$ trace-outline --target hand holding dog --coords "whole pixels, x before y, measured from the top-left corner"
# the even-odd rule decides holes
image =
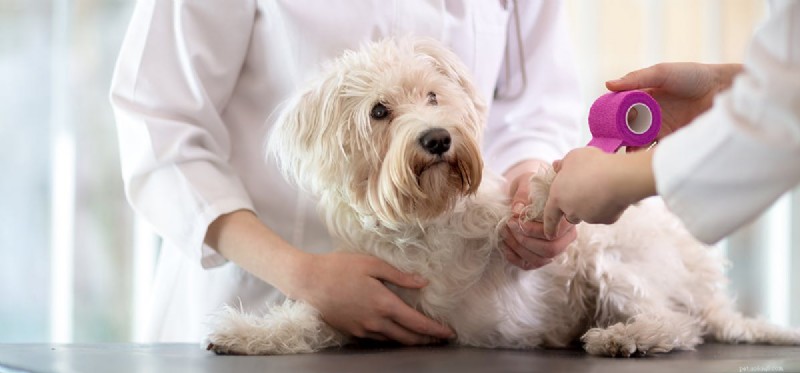
[[[453,337],[452,330],[430,319],[407,305],[386,287],[383,282],[391,283],[400,287],[419,289],[426,286],[428,281],[415,275],[404,273],[375,257],[355,253],[335,252],[324,254],[311,254],[299,250],[284,241],[261,222],[252,212],[242,210],[219,217],[210,226],[206,242],[226,257],[294,299],[305,301],[315,306],[329,324],[340,331],[360,337],[382,340],[394,340],[404,344],[426,344]]]
[[[402,272],[376,257],[348,252],[333,252],[331,253],[309,255],[306,264],[302,267],[305,274],[298,290],[297,297],[308,302],[320,311],[324,320],[336,329],[360,338],[367,338],[379,340],[392,340],[407,345],[429,344],[453,337],[454,333],[450,328],[430,319],[408,305],[385,286],[383,282],[388,282],[403,288],[420,289],[427,285],[427,281],[419,276]]]
[[[510,171],[507,175],[512,175],[513,179],[508,190],[511,196],[512,216],[508,221],[501,234],[503,239],[501,247],[506,258],[510,263],[527,270],[539,268],[550,263],[552,259],[563,252],[577,237],[577,233],[573,225],[563,219],[559,222],[558,229],[552,233],[549,240],[545,235],[544,225],[539,222],[521,220],[522,209],[529,203],[529,185],[528,181],[535,172],[529,169],[538,169],[539,163],[528,162],[527,170],[520,172]]]

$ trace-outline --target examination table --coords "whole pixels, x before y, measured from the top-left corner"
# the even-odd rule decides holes
[[[286,356],[218,356],[194,344],[0,344],[0,372],[88,372],[111,373],[142,372],[152,373],[201,372],[346,372],[350,373],[437,372],[465,373],[470,372],[642,372],[646,373],[757,372],[800,372],[800,347],[781,347],[757,345],[724,345],[711,343],[699,346],[696,351],[678,351],[666,354],[634,358],[607,358],[590,356],[578,349],[517,351],[513,350],[493,350],[448,346],[419,347],[377,346],[355,346],[309,354]]]

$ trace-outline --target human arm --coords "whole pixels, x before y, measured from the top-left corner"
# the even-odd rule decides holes
[[[319,310],[324,320],[336,329],[358,337],[385,340],[393,340],[407,345],[428,344],[453,337],[452,330],[426,317],[406,304],[381,282],[385,281],[404,288],[421,289],[428,282],[417,275],[407,274],[372,256],[342,252],[319,254],[306,253],[293,247],[269,229],[251,211],[241,210],[221,216],[210,225],[205,241],[226,257],[257,277],[272,285],[292,299],[304,300]]]
[[[699,117],[689,126],[666,139],[655,148],[653,166],[657,189],[671,211],[675,213],[694,236],[706,243],[714,243],[756,218],[783,194],[800,183],[800,167],[796,164],[800,157],[800,57],[797,46],[800,41],[800,1],[771,1],[769,17],[755,33],[745,55],[743,72],[737,76],[732,87],[717,97],[711,110]]]
[[[571,151],[563,160],[556,161],[556,171],[563,170],[554,181],[545,211],[545,234],[552,236],[556,234],[556,222],[563,214],[567,221],[610,224],[614,222],[628,206],[642,198],[655,194],[650,152],[628,156],[608,155],[592,148]],[[715,95],[729,88],[735,76],[742,71],[742,66],[738,64],[662,63],[631,72],[619,79],[606,82],[607,89],[614,91],[645,90],[657,100],[662,110],[662,121],[659,139],[671,134],[689,123],[695,118],[711,108]]]
[[[225,264],[225,258],[203,242],[208,225],[220,215],[240,209],[254,210],[252,201],[241,179],[229,162],[234,146],[230,141],[230,134],[221,114],[232,93],[246,55],[256,9],[254,1],[241,1],[235,7],[222,0],[203,2],[137,1],[119,56],[112,80],[110,99],[116,119],[122,174],[127,199],[137,214],[149,223],[158,235],[203,267],[210,268]]]
[[[568,223],[565,219],[561,219],[557,231],[551,233],[549,238],[545,235],[543,222],[522,220],[520,217],[529,198],[529,183],[530,177],[538,172],[540,168],[546,166],[545,162],[536,160],[521,161],[505,173],[506,180],[511,180],[509,187],[509,194],[511,198],[512,216],[502,231],[503,239],[501,247],[508,261],[523,269],[536,269],[550,263],[554,257],[560,254],[578,236],[573,224]]]
[[[512,15],[507,46],[511,51],[498,84],[498,97],[493,101],[486,134],[485,156],[490,168],[504,172],[512,209],[528,202],[528,181],[531,175],[537,172],[541,164],[552,162],[577,145],[578,139],[581,107],[578,78],[564,17],[564,6],[559,2],[514,2],[519,9],[521,43],[524,54],[526,85],[522,91],[523,76],[518,55],[518,42]],[[510,262],[525,269],[537,268],[548,263],[555,256],[561,253],[576,236],[571,226],[565,223],[558,239],[548,241],[543,235],[541,223],[520,221],[515,213],[502,233],[504,237],[503,250]]]
[[[123,176],[128,199],[133,207],[171,247],[179,247],[189,259],[208,269],[225,264],[229,260],[268,284],[316,306],[333,326],[347,333],[374,338],[396,339],[404,343],[421,343],[451,334],[441,332],[443,327],[414,310],[392,295],[379,281],[396,282],[398,286],[423,287],[411,274],[401,274],[376,259],[335,253],[319,255],[308,254],[289,244],[254,215],[255,204],[243,181],[247,174],[265,171],[261,147],[232,140],[234,131],[221,114],[234,110],[228,106],[249,53],[253,24],[257,16],[256,1],[229,2],[220,0],[198,2],[144,1],[137,3],[130,29],[123,44],[112,87],[111,98],[117,120]],[[254,139],[264,118],[252,116],[244,125]],[[362,307],[348,315],[354,304]],[[244,157],[251,157],[249,164],[241,161]],[[244,148],[258,149],[248,154]],[[280,188],[265,183],[264,188]],[[238,168],[231,160],[238,157]]]
[[[780,196],[800,182],[800,169],[796,162],[800,157],[800,59],[794,47],[800,39],[800,3],[789,1],[772,2],[772,16],[756,34],[748,49],[743,71],[736,76],[732,87],[715,98],[713,107],[693,120],[691,124],[664,139],[653,151],[611,156],[597,155],[600,160],[573,157],[571,163],[566,159],[559,164],[560,170],[554,181],[546,210],[552,219],[561,212],[576,214],[575,219],[592,220],[590,215],[583,216],[569,209],[569,204],[599,203],[607,218],[619,211],[619,201],[630,203],[654,191],[648,188],[646,194],[636,194],[635,190],[568,182],[568,175],[581,175],[592,171],[594,162],[613,162],[602,166],[601,170],[625,169],[627,161],[652,159],[629,169],[628,177],[633,185],[639,176],[655,184],[655,189],[671,211],[677,215],[692,234],[703,242],[714,243],[756,217]],[[611,198],[595,198],[588,190],[616,194]],[[622,178],[617,177],[617,186]]]

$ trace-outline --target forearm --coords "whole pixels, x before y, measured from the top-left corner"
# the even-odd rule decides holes
[[[246,210],[239,210],[234,212],[220,216],[209,226],[205,239],[205,243],[215,249],[223,256],[257,277],[273,286],[285,294],[289,295],[295,291],[298,285],[297,280],[301,278],[302,268],[311,255],[293,247],[261,222],[253,212]]]
[[[611,156],[619,158],[616,162],[612,162],[613,167],[610,171],[615,175],[613,186],[619,190],[615,193],[619,198],[617,202],[621,206],[627,206],[646,198],[657,194],[654,173],[652,163],[653,155],[653,151],[640,151],[631,153],[621,153]]]

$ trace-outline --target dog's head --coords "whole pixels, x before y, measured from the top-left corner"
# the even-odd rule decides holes
[[[481,133],[485,117],[485,105],[478,96],[466,69],[456,55],[435,41],[426,39],[389,39],[364,46],[358,51],[349,51],[329,65],[311,87],[290,101],[278,120],[269,145],[286,175],[316,195],[341,199],[363,216],[373,217],[388,227],[422,222],[440,215],[451,209],[457,200],[475,192],[481,181],[482,163],[480,152]]]

